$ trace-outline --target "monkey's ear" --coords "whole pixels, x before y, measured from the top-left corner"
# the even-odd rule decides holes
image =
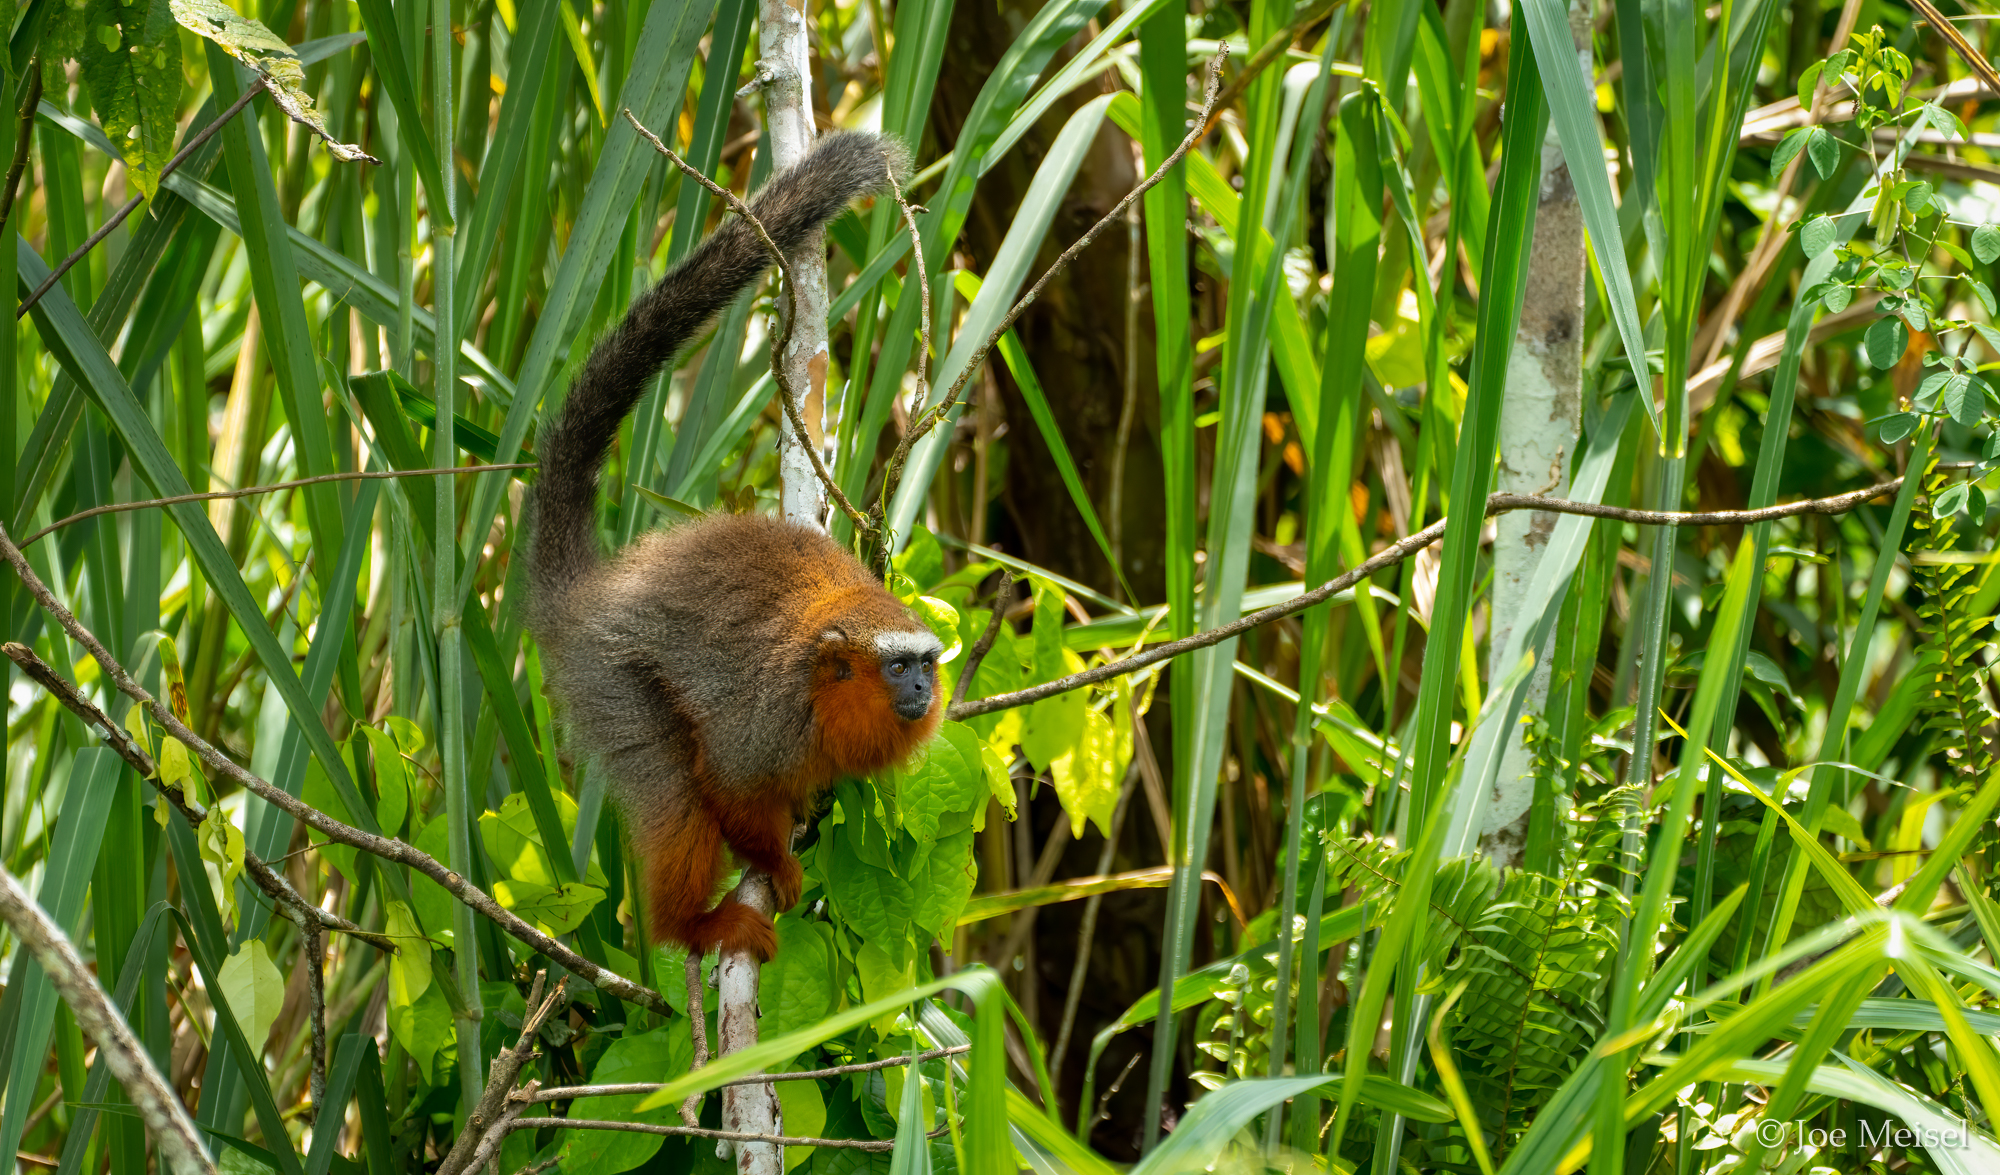
[[[820,641],[822,645],[847,643],[848,638],[844,631],[838,628],[831,628],[820,634]]]

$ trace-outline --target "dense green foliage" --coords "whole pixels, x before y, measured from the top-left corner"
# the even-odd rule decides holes
[[[0,200],[23,314],[0,343],[0,522],[38,578],[162,705],[149,713],[12,572],[0,576],[9,657],[0,861],[69,935],[227,1171],[418,1173],[443,1163],[527,1020],[537,973],[570,976],[520,1081],[660,1088],[536,1101],[493,1157],[502,1173],[725,1170],[712,1138],[562,1127],[561,1117],[678,1127],[686,1094],[712,1134],[725,1081],[753,1072],[862,1067],[776,1083],[784,1134],[888,1147],[786,1146],[788,1170],[1264,1170],[1653,1173],[2000,1169],[1993,640],[2000,207],[1989,23],[1878,0],[1633,0],[1567,11],[1558,0],[851,2],[808,3],[812,109],[821,126],[878,126],[912,145],[911,215],[879,198],[829,228],[830,353],[809,394],[834,482],[887,530],[828,517],[946,643],[945,691],[973,702],[1044,684],[1287,602],[1436,524],[1440,530],[1323,601],[1128,674],[952,721],[915,762],[833,788],[799,847],[807,882],[760,977],[760,1045],[693,1067],[724,997],[711,983],[698,1035],[681,953],[647,942],[643,896],[590,748],[570,745],[519,607],[537,429],[592,340],[727,212],[644,142],[624,111],[739,194],[770,175],[759,7],[748,0],[5,1],[0,157],[25,163]],[[627,423],[607,477],[601,532],[618,543],[694,510],[776,510],[785,422],[769,366],[777,282],[735,303]],[[143,1174],[153,1136],[15,932],[0,1007],[0,1151],[61,1173]],[[1549,475],[1512,469],[1536,379],[1572,388]],[[1004,315],[1062,251],[1169,157],[1192,128],[1206,133],[1001,332]],[[1491,491],[1554,493],[1612,511],[1536,515],[1530,540],[1496,538],[1479,506]],[[1873,488],[1821,507],[1671,526],[1618,511],[1749,511]],[[896,441],[960,382],[965,398],[896,465]],[[1194,125],[1212,56],[1228,48],[1213,124]]]

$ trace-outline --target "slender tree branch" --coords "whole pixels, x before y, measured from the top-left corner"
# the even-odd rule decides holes
[[[750,225],[778,268],[787,292],[789,306],[780,335],[773,342],[772,372],[785,413],[802,449],[809,455],[815,473],[829,495],[856,526],[866,531],[872,528],[867,516],[856,508],[832,479],[804,422],[797,393],[783,371],[782,351],[789,343],[797,314],[797,288],[787,259],[759,220],[740,197],[700,172],[640,123],[628,106],[621,113],[628,123],[661,154],[683,172],[721,199],[729,209]]]
[[[489,1170],[506,1138],[532,1104],[520,1095],[531,1094],[539,1085],[539,1079],[531,1079],[523,1089],[507,1096],[504,1100],[498,1117],[494,1124],[480,1139],[463,1171],[478,1172]],[[525,1124],[534,1127],[544,1124],[546,1119],[534,1119]]]
[[[207,815],[206,807],[191,799],[179,787],[161,782],[156,762],[129,735],[29,648],[14,641],[0,645],[0,651],[86,724],[99,730],[108,746],[146,779],[191,826],[198,827]],[[271,899],[280,914],[295,921],[303,914],[324,929],[343,933],[367,942],[381,950],[393,952],[397,947],[393,939],[367,930],[304,899],[279,872],[253,852],[245,851],[245,872]]]
[[[0,527],[0,558],[6,561],[61,627],[92,654],[116,689],[145,707],[165,730],[192,750],[213,773],[236,782],[331,840],[418,871],[510,935],[598,989],[665,1016],[671,1007],[659,994],[590,961],[501,906],[492,897],[427,854],[398,839],[374,834],[338,821],[239,765],[189,728],[138,683],[115,657],[86,629],[37,576],[20,551]]]
[[[978,669],[994,644],[999,629],[1003,622],[1009,597],[1015,585],[1011,571],[1003,567],[1000,572],[1000,579],[995,591],[993,609],[987,626],[973,646],[955,685],[949,708],[955,708],[962,702]]]
[[[947,716],[955,721],[1018,706],[1118,677],[1199,649],[1210,647],[1257,627],[1306,610],[1362,582],[1376,572],[1395,565],[1442,538],[1448,519],[1441,520],[1395,543],[1344,574],[1290,600],[1181,640],[1157,645],[1126,658],[1103,664],[1038,686],[951,706]],[[1897,478],[1877,485],[1828,498],[1807,500],[1753,510],[1702,512],[1671,512],[1638,510],[1546,497],[1498,493],[1488,496],[1486,515],[1524,509],[1589,516],[1646,525],[1697,526],[1740,525],[1809,514],[1832,515],[1845,513],[1868,501],[1898,491],[1903,479]]]
[[[855,1150],[888,1153],[894,1149],[894,1140],[840,1139],[756,1133],[627,1121],[596,1120],[565,1118],[537,1118],[509,1122],[510,1129],[551,1127],[707,1138],[732,1142]],[[940,1138],[948,1128],[942,1127],[928,1133],[925,1138]]]
[[[835,1066],[820,1069],[771,1074],[760,1074],[723,1083],[723,1087],[791,1081],[824,1079],[878,1071],[911,1064],[912,1058],[905,1054],[879,1060]],[[649,1095],[663,1088],[663,1083],[608,1083],[548,1088],[538,1091],[533,1100],[540,1102],[560,1102],[592,1097]],[[972,1048],[969,1044],[931,1050],[918,1054],[914,1059],[920,1063],[965,1053]],[[690,1072],[701,1066],[693,1065]]]
[[[28,312],[56,282],[129,217],[144,201],[144,195],[133,197],[117,210],[105,223],[59,263],[52,271],[20,305],[17,311],[17,320]],[[225,112],[187,140],[181,149],[162,168],[156,179],[163,181],[224,126],[258,94],[264,91],[266,82],[260,75]],[[4,222],[4,214],[0,214],[0,222]]]
[[[67,936],[20,887],[13,875],[0,867],[0,918],[34,957],[86,1036],[96,1043],[113,1077],[118,1081],[154,1137],[165,1164],[184,1174],[214,1175],[216,1169],[182,1103],[154,1065],[149,1054],[85,966]]]
[[[929,364],[932,347],[932,303],[923,243],[915,220],[915,212],[892,175],[891,182],[894,195],[912,237],[912,263],[920,293],[919,312],[920,316],[914,403],[920,407],[928,401],[931,389],[929,381]],[[870,511],[876,539],[872,564],[879,574],[886,574],[892,543],[884,540],[881,532],[889,503],[900,480],[902,463],[892,458],[891,464],[886,467],[881,489]],[[908,451],[900,442],[897,451],[906,460]]]
[[[4,180],[4,188],[0,188],[0,230],[4,230],[15,204],[21,179],[26,169],[36,114],[42,92],[42,72],[39,56],[31,60],[28,70],[30,77],[28,93],[19,113],[13,157]]]
[[[327,1036],[324,976],[325,958],[325,932],[314,918],[299,916],[295,920],[300,929],[302,954],[306,969],[311,1056],[308,1082],[309,1098],[308,1121],[317,1125],[326,1099]]]
[[[320,483],[482,473],[492,471],[536,469],[535,463],[508,463],[419,470],[358,471],[321,475],[266,485],[190,494],[97,506],[65,517],[35,532],[20,542],[19,546],[25,548],[53,531],[96,516],[201,501],[233,499],[272,493]]]
[[[684,967],[693,1049],[689,1072],[693,1072],[706,1065],[709,1059],[704,1001],[704,985],[701,973],[702,955],[691,949],[686,955]],[[685,1098],[679,1113],[684,1124],[691,1127],[699,1127],[699,1113],[704,1094],[699,1090]]]
[[[1221,70],[1229,49],[1225,42],[1209,62],[1204,105],[1189,134],[1152,174],[1129,191],[1118,203],[1064,251],[1027,292],[1019,298],[972,355],[942,400],[920,413],[912,421],[885,467],[883,500],[893,498],[914,445],[956,408],[959,396],[971,377],[981,369],[989,352],[1031,304],[1037,300],[1050,281],[1061,272],[1108,227],[1122,218],[1128,206],[1157,184],[1173,169],[1209,130],[1209,117],[1215,109],[1221,92]]]

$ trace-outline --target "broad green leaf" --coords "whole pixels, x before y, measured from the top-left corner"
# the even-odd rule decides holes
[[[694,1058],[694,1040],[689,1034],[687,1017],[677,1017],[655,1029],[614,1040],[590,1072],[592,1086],[635,1081],[665,1081],[687,1071]],[[607,1131],[570,1131],[570,1140],[561,1155],[565,1171],[603,1171],[608,1175],[636,1167],[660,1151],[661,1136]],[[592,1097],[574,1104],[571,1114],[615,1121],[649,1121],[657,1126],[679,1121],[671,1104],[642,1112],[636,1092],[616,1097]]]
[[[1830,217],[1823,214],[1811,219],[1802,226],[1800,232],[1801,247],[1808,258],[1816,258],[1833,245],[1837,238],[1836,226]]]
[[[259,939],[250,939],[220,964],[219,975],[222,993],[250,1041],[260,1048],[268,1038],[282,1008],[285,992],[285,980],[272,959],[265,943]]]
[[[149,201],[156,196],[159,170],[173,155],[182,89],[181,50],[174,18],[167,0],[89,0],[85,18],[91,30],[81,48],[81,75],[98,120],[108,137],[120,142],[131,179]]]
[[[1867,361],[1875,368],[1884,370],[1895,365],[1901,358],[1907,345],[1908,331],[1901,319],[1894,316],[1885,316],[1870,326],[1863,337]]]
[[[1112,722],[1104,713],[1086,706],[1082,711],[1082,729],[1070,748],[1050,761],[1050,769],[1059,800],[1070,821],[1073,835],[1081,838],[1087,821],[1094,822],[1105,836],[1111,835],[1111,822],[1132,750],[1131,726]]]
[[[2000,260],[2000,227],[1992,224],[1982,224],[1973,231],[1970,242],[1972,252],[1982,264],[1991,264],[1996,260]]]
[[[787,912],[780,914],[775,923],[779,944],[778,953],[761,967],[758,999],[763,1012],[759,1027],[761,1035],[780,1036],[817,1023],[833,1008],[836,996],[832,966],[834,931],[829,923],[804,920]]]
[[[1841,142],[1829,131],[1822,127],[1814,127],[1808,133],[1807,151],[1814,168],[1822,180],[1830,179],[1838,165],[1841,152]]]
[[[504,879],[493,882],[492,890],[495,900],[519,916],[540,926],[547,933],[559,937],[575,931],[583,919],[605,896],[603,889],[579,882],[552,885]]]
[[[409,907],[400,902],[391,900],[384,911],[384,933],[397,942],[397,953],[390,959],[388,996],[392,1006],[408,1008],[414,1004],[432,984],[431,946],[418,927]]]

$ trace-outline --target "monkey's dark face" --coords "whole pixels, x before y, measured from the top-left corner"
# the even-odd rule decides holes
[[[891,705],[899,717],[907,721],[917,721],[929,714],[936,691],[936,654],[926,653],[920,656],[899,656],[884,661],[880,670],[890,693]]]

